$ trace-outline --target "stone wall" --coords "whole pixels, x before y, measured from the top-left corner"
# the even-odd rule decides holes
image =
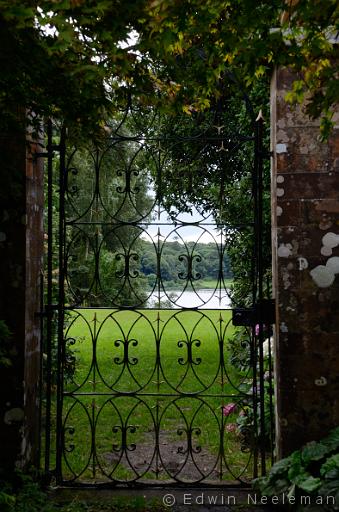
[[[312,121],[304,114],[303,107],[292,108],[283,99],[294,77],[287,69],[278,69],[273,76],[271,91],[271,136],[273,156],[272,181],[273,268],[277,315],[275,352],[277,427],[277,449],[279,457],[287,455],[306,441],[323,437],[330,428],[339,425],[339,212],[339,126],[336,127],[328,143],[321,143],[319,136],[319,122]]]
[[[1,156],[0,187],[1,208],[0,213],[0,320],[4,320],[12,334],[6,344],[2,339],[0,347],[10,364],[0,368],[0,384],[1,388],[0,401],[0,469],[8,473],[16,466],[22,466],[28,463],[37,465],[39,453],[39,420],[40,340],[40,283],[42,268],[43,240],[43,167],[41,159],[35,160],[31,153],[42,149],[37,145],[27,146],[24,131],[14,127],[10,133],[0,135]]]

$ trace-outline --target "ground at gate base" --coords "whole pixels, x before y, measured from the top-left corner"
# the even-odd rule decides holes
[[[172,488],[147,490],[137,489],[102,490],[68,489],[63,488],[49,491],[49,500],[59,506],[58,511],[63,512],[163,512],[264,512],[282,512],[286,507],[259,504],[259,497],[255,506],[252,500],[248,499],[249,494],[253,496],[252,490],[238,489],[212,489],[204,490],[200,489]],[[164,500],[165,496],[174,496],[175,502],[174,506],[165,505]],[[218,496],[217,504],[209,504],[208,496]],[[203,504],[196,504],[196,500],[201,502],[201,493],[206,493]],[[186,504],[183,502],[186,494]],[[223,494],[223,504],[221,498]]]

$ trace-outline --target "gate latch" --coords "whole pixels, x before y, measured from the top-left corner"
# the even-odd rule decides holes
[[[265,299],[259,302],[254,305],[254,307],[248,308],[236,308],[232,310],[232,324],[235,326],[253,326],[260,321],[267,325],[271,325],[275,324],[275,299]]]
[[[255,324],[255,308],[237,308],[232,310],[232,324],[235,326],[251,326]]]

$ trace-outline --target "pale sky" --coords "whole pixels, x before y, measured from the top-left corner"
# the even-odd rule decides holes
[[[163,241],[167,238],[168,241],[172,241],[176,240],[180,243],[191,241],[202,243],[220,242],[220,231],[215,230],[214,221],[212,214],[203,218],[193,206],[192,208],[194,214],[184,213],[179,214],[177,218],[179,222],[191,223],[188,225],[180,225],[175,226],[172,220],[168,218],[167,212],[163,212],[160,216],[160,220],[155,220],[148,225],[147,232],[153,240],[157,239],[158,230],[160,230],[161,237],[159,238]],[[199,226],[193,225],[191,224],[199,222]],[[148,239],[147,235],[145,235],[141,238]]]

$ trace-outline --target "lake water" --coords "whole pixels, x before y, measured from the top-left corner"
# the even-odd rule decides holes
[[[162,292],[160,295],[161,305],[160,307],[165,308],[169,300],[171,301],[171,307],[176,309],[183,308],[190,308],[199,307],[199,309],[231,309],[231,302],[225,290],[221,290],[221,298],[220,295],[220,291],[211,289],[200,289],[195,292],[191,290],[188,290],[184,292],[177,290],[171,290],[167,291],[167,295]],[[148,301],[149,306],[154,307],[158,307],[158,293],[154,292]]]

